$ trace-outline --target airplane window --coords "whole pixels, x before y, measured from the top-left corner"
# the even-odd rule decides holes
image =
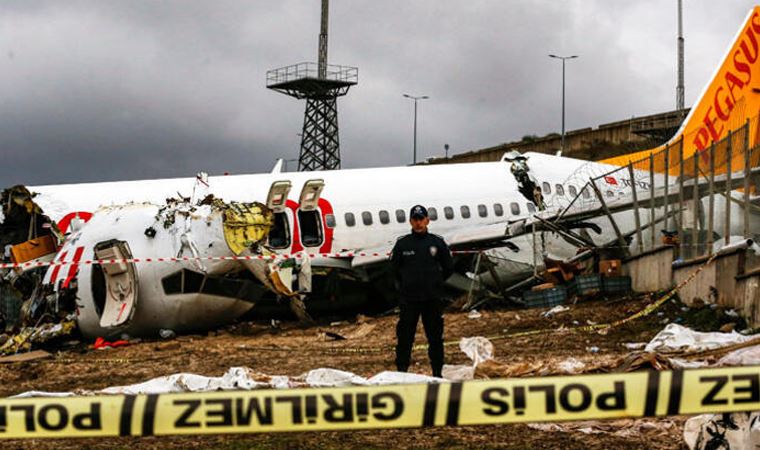
[[[379,219],[382,224],[388,224],[390,221],[389,213],[385,210],[381,210],[380,212],[379,210]]]
[[[330,228],[334,228],[336,227],[336,223],[335,216],[332,214],[326,214],[325,217],[325,222],[327,227]]]
[[[560,184],[556,184],[555,188],[556,190],[557,195],[564,196],[564,187]]]
[[[446,206],[448,207],[444,207],[444,214],[446,218],[446,219],[451,220],[454,218],[454,214],[453,209],[454,208]]]
[[[165,277],[161,281],[165,295],[196,293],[200,293],[238,299],[252,302],[260,299],[265,288],[259,283],[251,280],[212,276],[186,269],[183,269]]]
[[[577,190],[575,186],[571,185],[569,185],[569,192],[570,196],[574,197],[577,196]]]
[[[367,211],[363,212],[362,213],[362,220],[363,224],[368,226],[373,224],[373,222],[371,213]]]
[[[396,219],[398,223],[404,223],[406,220],[405,215],[405,211],[401,209],[397,209],[395,212],[396,216]]]
[[[464,219],[470,218],[470,210],[468,206],[464,205],[463,204],[460,208],[460,211],[462,218],[466,218]]]
[[[510,205],[510,207],[512,215],[519,215],[520,213],[520,207],[518,203],[514,202],[513,201]]]
[[[584,199],[589,199],[591,195],[588,188],[584,187],[582,190],[582,195]]]
[[[534,204],[535,203],[530,202],[526,203],[527,209],[529,213],[533,213],[537,210]]]
[[[286,213],[282,212],[274,213],[274,222],[269,232],[268,241],[271,248],[287,248],[290,244],[290,237],[288,220]]]
[[[322,235],[322,222],[318,210],[304,211],[299,209],[297,214],[298,216],[298,221],[301,232],[301,242],[306,247],[312,247],[321,245],[323,240]]]
[[[437,220],[438,216],[437,217],[437,212],[436,208],[432,207],[428,207],[430,208],[427,208],[428,212],[428,216],[431,221],[433,221]]]
[[[477,206],[478,211],[478,215],[481,217],[487,217],[488,214],[486,205],[481,204]]]
[[[543,182],[542,185],[542,190],[544,194],[550,194],[551,192],[551,185],[547,182]]]
[[[349,227],[353,227],[356,223],[354,214],[350,212],[346,212],[344,217],[346,225]]]
[[[499,203],[495,203],[494,205],[493,203],[494,214],[499,217],[503,216],[504,213],[502,205]]]

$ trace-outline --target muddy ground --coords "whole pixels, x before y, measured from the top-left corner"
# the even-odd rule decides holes
[[[205,335],[181,336],[171,340],[145,341],[116,349],[93,350],[84,344],[58,351],[53,358],[27,362],[0,365],[0,395],[7,396],[30,390],[65,391],[80,389],[91,390],[140,382],[155,377],[180,372],[219,376],[234,366],[244,366],[269,374],[297,376],[313,368],[330,367],[369,377],[383,370],[393,370],[394,316],[372,318],[360,316],[337,323],[326,321],[310,328],[283,321],[275,326],[268,321],[242,323]],[[644,448],[683,449],[682,428],[685,417],[640,421],[603,422],[604,433],[588,434],[578,431],[557,431],[545,426],[540,429],[526,425],[514,425],[350,432],[316,432],[296,434],[277,434],[59,440],[11,441],[0,443],[1,448],[91,448],[95,449],[212,448],[218,449],[313,448],[387,448],[390,441],[398,448],[633,449]],[[685,310],[679,302],[670,301],[652,314],[609,331],[606,335],[549,331],[539,336],[493,339],[496,360],[508,366],[557,361],[570,357],[589,363],[614,360],[630,353],[622,344],[632,342],[647,342],[670,321],[688,322],[699,315]],[[445,340],[454,342],[463,337],[479,336],[496,337],[524,330],[544,329],[549,330],[593,323],[605,323],[628,316],[644,308],[652,300],[641,298],[599,299],[572,305],[569,311],[547,318],[540,316],[545,309],[519,310],[502,309],[482,311],[482,317],[473,319],[461,312],[447,312],[445,318]],[[446,346],[446,364],[462,364],[470,362],[455,344]],[[430,374],[426,352],[414,352],[413,372]],[[335,341],[326,332],[338,334],[348,339]],[[425,342],[420,326],[416,342]]]

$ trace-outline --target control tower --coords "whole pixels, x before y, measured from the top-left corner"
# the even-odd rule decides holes
[[[321,29],[319,37],[318,63],[304,62],[268,71],[266,76],[267,88],[271,89],[298,99],[306,99],[306,105],[301,140],[298,171],[306,171],[341,169],[337,105],[337,98],[347,94],[349,88],[358,83],[358,67],[327,65],[329,0],[321,0]]]

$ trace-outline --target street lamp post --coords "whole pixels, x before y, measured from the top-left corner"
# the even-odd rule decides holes
[[[411,99],[414,101],[414,130],[413,153],[413,164],[416,164],[417,160],[417,104],[418,100],[422,100],[430,98],[427,96],[414,96],[407,94],[403,94],[403,97]]]
[[[561,143],[560,154],[564,153],[565,141],[565,61],[569,59],[573,59],[578,57],[577,55],[565,56],[560,56],[549,54],[549,57],[558,59],[562,60],[562,120]]]

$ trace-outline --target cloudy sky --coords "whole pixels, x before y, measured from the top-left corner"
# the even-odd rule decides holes
[[[0,186],[189,176],[202,169],[212,174],[269,171],[277,158],[297,159],[305,103],[265,89],[266,70],[317,58],[320,0],[2,0],[0,12]],[[419,105],[419,158],[442,155],[447,142],[453,154],[520,139],[523,135],[560,131],[561,65],[547,53],[581,55],[567,65],[567,130],[673,109],[675,105],[676,65],[676,0],[331,0],[329,63],[359,67],[359,84],[339,101],[340,134],[344,168],[409,164],[411,160],[413,105],[402,93],[431,96]],[[686,104],[695,101],[751,7],[751,2],[735,0],[684,0],[686,47]]]

